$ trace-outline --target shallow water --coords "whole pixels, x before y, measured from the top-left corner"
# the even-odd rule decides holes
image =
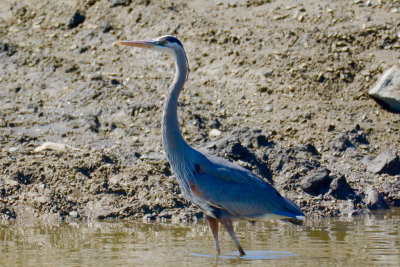
[[[192,224],[148,223],[138,222],[110,222],[68,223],[57,225],[10,223],[0,225],[0,266],[136,266],[140,265],[153,266],[171,266],[238,265],[258,266],[262,265],[277,266],[400,266],[400,209],[349,218],[341,218],[317,220],[308,220],[304,226],[295,226],[272,222],[252,224],[240,221],[235,226],[239,240],[247,252],[247,258],[238,258],[233,242],[225,231],[221,231],[220,236],[221,248],[224,255],[216,260],[214,256],[214,242],[206,222],[202,221]]]

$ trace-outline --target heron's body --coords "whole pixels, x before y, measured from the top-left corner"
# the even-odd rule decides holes
[[[173,170],[176,174],[180,187],[185,197],[203,210],[208,220],[216,243],[217,253],[220,253],[218,238],[218,221],[226,228],[233,238],[242,256],[245,254],[235,235],[231,221],[237,219],[259,220],[268,219],[287,219],[300,220],[304,218],[303,212],[293,203],[280,195],[277,190],[248,170],[229,161],[197,151],[186,143],[181,134],[178,123],[177,110],[178,98],[188,74],[188,67],[185,52],[180,41],[171,36],[164,36],[152,41],[119,42],[126,45],[151,48],[169,53],[174,56],[176,64],[176,76],[169,89],[169,93],[166,100],[162,120],[163,143],[169,161]]]

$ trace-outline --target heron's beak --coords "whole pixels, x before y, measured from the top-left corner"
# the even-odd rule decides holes
[[[152,41],[119,41],[118,44],[129,46],[144,48],[151,48],[155,46]]]

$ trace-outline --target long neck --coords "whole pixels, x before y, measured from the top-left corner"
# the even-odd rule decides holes
[[[181,134],[178,121],[177,112],[178,98],[187,77],[188,69],[185,52],[184,53],[183,49],[177,51],[175,57],[176,70],[175,77],[169,89],[169,93],[166,100],[163,112],[162,123],[162,132],[164,148],[170,161],[173,160],[172,157],[174,155],[181,154],[188,146]]]

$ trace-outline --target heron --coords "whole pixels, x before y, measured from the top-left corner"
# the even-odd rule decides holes
[[[170,86],[164,105],[162,117],[162,139],[167,158],[174,173],[184,197],[202,210],[209,224],[215,243],[216,255],[220,255],[221,251],[218,236],[219,224],[223,226],[232,238],[241,256],[247,255],[240,244],[234,230],[232,220],[244,220],[255,221],[269,219],[282,219],[297,224],[305,219],[304,213],[296,204],[284,197],[271,185],[249,170],[229,161],[210,154],[203,153],[189,145],[184,139],[179,128],[177,107],[178,103],[178,98],[187,79],[189,70],[187,58],[183,45],[176,37],[166,35],[147,41],[118,41],[119,44],[129,46],[149,49],[169,54],[174,58],[176,71],[174,79]]]

